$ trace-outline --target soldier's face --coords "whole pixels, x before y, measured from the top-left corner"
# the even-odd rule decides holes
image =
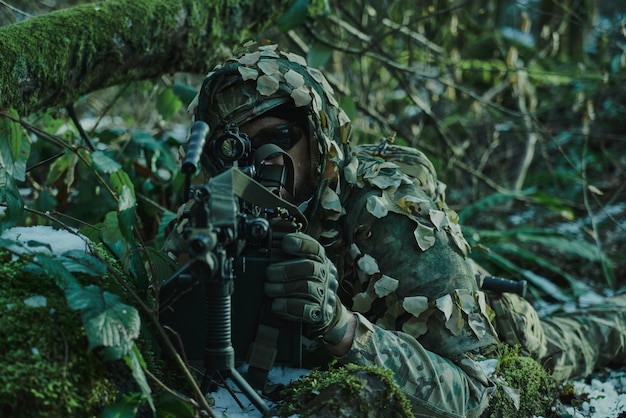
[[[290,142],[294,145],[285,150],[293,160],[294,166],[295,196],[293,196],[285,190],[281,190],[281,196],[290,202],[298,204],[304,202],[313,194],[311,182],[311,163],[309,141],[304,129],[300,129],[300,138],[295,138]],[[288,120],[272,116],[258,118],[241,126],[239,131],[247,134],[250,139],[256,136],[271,136],[271,132],[277,130],[277,128],[288,124]],[[273,164],[284,165],[283,155],[280,155],[276,157],[265,161],[266,164]]]

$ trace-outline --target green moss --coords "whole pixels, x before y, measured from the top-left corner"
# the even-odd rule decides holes
[[[2,263],[0,270],[0,371],[0,416],[23,417],[76,416],[99,416],[102,406],[114,401],[117,393],[116,387],[100,358],[87,350],[88,344],[81,322],[79,314],[68,307],[62,291],[49,278],[25,274],[21,269],[24,263],[20,261],[12,261],[8,253],[0,252]],[[40,303],[32,303],[34,295]]]
[[[22,115],[42,108],[70,103],[83,94],[98,89],[135,80],[155,78],[162,74],[178,71],[203,72],[212,67],[215,59],[221,60],[228,54],[226,50],[252,35],[258,35],[262,29],[272,26],[278,18],[292,3],[287,0],[281,0],[268,7],[268,3],[248,0],[232,0],[228,2],[204,0],[145,0],[141,2],[130,2],[122,0],[110,0],[67,8],[0,28],[0,53],[5,64],[0,66],[0,107],[13,107]]]
[[[328,414],[338,417],[350,416],[369,417],[381,417],[385,416],[404,417],[412,416],[410,404],[405,396],[394,382],[391,371],[380,367],[349,364],[338,368],[333,368],[327,371],[313,370],[307,375],[291,383],[282,392],[283,398],[272,412],[275,416],[288,416],[296,414],[302,417],[307,417]]]
[[[544,368],[532,358],[520,355],[518,346],[512,347],[504,346],[500,352],[497,376],[503,380],[505,384],[498,384],[496,393],[483,416],[492,418],[507,417],[527,417],[544,415],[558,395],[558,386]],[[513,389],[519,396],[519,409],[515,404],[511,395],[506,392],[505,385]]]

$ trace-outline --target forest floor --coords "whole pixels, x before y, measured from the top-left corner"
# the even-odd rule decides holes
[[[626,418],[626,370],[605,370],[594,374],[586,379],[577,380],[571,382],[575,390],[576,397],[560,408],[559,412],[542,418],[564,417],[569,418]],[[239,392],[236,400],[227,389],[222,388],[212,395],[216,402],[213,410],[217,416],[227,416],[231,418],[245,418],[262,417],[261,413],[255,409],[251,402]],[[306,370],[298,369],[275,369],[269,377],[277,383],[286,384],[306,373]]]

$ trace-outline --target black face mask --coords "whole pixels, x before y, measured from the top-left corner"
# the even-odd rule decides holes
[[[283,125],[279,125],[269,128],[263,129],[256,135],[250,139],[252,151],[255,151],[263,145],[270,143],[276,145],[286,152],[290,149],[301,139],[304,132],[299,122],[289,122]]]

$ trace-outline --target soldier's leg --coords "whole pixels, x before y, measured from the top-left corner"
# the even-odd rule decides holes
[[[589,375],[595,369],[611,365],[618,366],[626,364],[626,296],[608,299],[600,305],[577,310],[573,312],[553,314],[546,318],[539,318],[536,312],[526,300],[516,295],[505,293],[500,295],[489,295],[489,301],[496,314],[495,326],[501,339],[508,344],[519,344],[527,350],[531,356],[551,372],[556,380],[560,381]]]
[[[572,377],[581,377],[589,375],[594,369],[610,366],[616,367],[626,365],[626,296],[609,299],[597,306],[579,309],[570,313],[558,313],[542,320],[543,328],[546,336],[548,351],[542,360],[548,369],[554,370],[555,377],[562,380]]]

